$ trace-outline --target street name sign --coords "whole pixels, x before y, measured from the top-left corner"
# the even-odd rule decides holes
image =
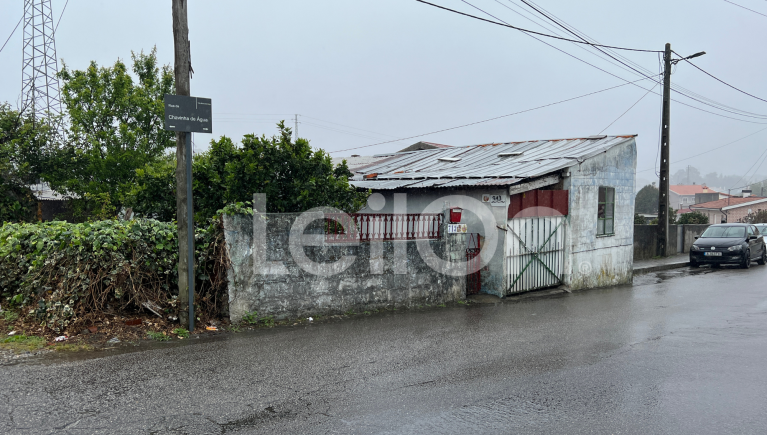
[[[164,99],[165,107],[165,130],[184,132],[212,133],[212,108],[211,99],[205,98],[175,95],[165,95]]]

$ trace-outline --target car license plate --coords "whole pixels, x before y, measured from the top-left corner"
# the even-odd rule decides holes
[[[704,255],[707,256],[721,256],[722,254],[722,252],[705,252]]]

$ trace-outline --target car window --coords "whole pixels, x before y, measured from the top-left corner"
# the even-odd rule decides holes
[[[701,236],[703,238],[744,238],[746,234],[746,228],[738,226],[712,226],[707,228]]]
[[[757,225],[756,227],[759,233],[760,234],[764,235],[767,230],[767,225]]]
[[[755,234],[754,232],[754,228],[753,226],[749,226],[747,227],[748,235],[750,236]]]

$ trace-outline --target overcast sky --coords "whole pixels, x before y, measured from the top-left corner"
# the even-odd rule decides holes
[[[190,0],[189,19],[193,66],[192,95],[213,98],[215,137],[226,135],[238,140],[246,133],[275,134],[274,122],[299,114],[299,135],[337,156],[391,152],[421,140],[454,145],[598,135],[647,92],[630,85],[554,106],[440,133],[349,151],[337,151],[436,131],[541,106],[625,83],[517,31],[477,21],[410,0],[303,0],[216,1]],[[767,57],[762,46],[767,38],[767,17],[720,0],[571,1],[536,0],[537,4],[602,44],[661,51],[667,41],[682,55],[707,51],[693,62],[710,73],[754,95],[767,99]],[[171,0],[137,0],[125,1],[69,0],[56,35],[58,55],[70,68],[84,69],[91,59],[108,67],[118,58],[130,60],[130,52],[157,48],[160,63],[173,63]],[[750,123],[719,117],[672,102],[672,163],[765,129],[767,124]],[[659,137],[660,97],[650,93],[603,134],[638,134],[638,182],[653,179]],[[710,153],[673,164],[671,173],[691,163],[703,172],[746,173],[767,173],[758,157],[767,151],[767,130]],[[711,79],[688,64],[679,63],[671,82],[728,106],[758,114],[767,114],[767,103],[745,96]],[[20,98],[22,39],[20,28],[0,55],[0,101],[17,102]],[[516,14],[532,11],[517,0],[470,0],[472,4],[509,23],[542,32],[554,32]],[[636,80],[641,77],[621,69],[568,42],[547,40],[551,45],[626,79]],[[23,13],[23,0],[0,1],[0,42],[4,42]],[[657,53],[620,53],[652,72],[659,70]],[[485,16],[460,0],[432,0],[444,6]],[[767,120],[731,115],[675,94],[678,100],[728,116],[763,123]],[[733,0],[738,4],[767,15],[765,0]],[[57,20],[67,0],[52,0],[54,14]],[[212,135],[195,135],[197,149],[205,147]],[[649,89],[653,82],[646,80],[637,84]]]

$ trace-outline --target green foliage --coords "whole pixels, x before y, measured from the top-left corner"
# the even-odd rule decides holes
[[[46,342],[43,337],[31,336],[20,334],[21,335],[16,335],[3,339],[0,343],[0,348],[12,350],[17,353],[25,352],[26,351],[30,352],[41,349],[45,346]]]
[[[12,110],[8,104],[0,104],[0,222],[10,221],[17,222],[31,221],[35,219],[35,207],[36,201],[29,186],[38,182],[45,167],[50,149],[54,136],[54,130],[48,120],[35,120],[33,116]]]
[[[147,334],[150,339],[157,341],[168,341],[172,338],[171,337],[162,332],[160,332],[148,331]]]
[[[668,217],[669,225],[677,224],[676,220],[677,210],[673,209],[670,205],[668,211]],[[657,218],[650,220],[649,225],[656,225],[658,224],[658,220]]]
[[[187,338],[191,335],[190,334],[188,330],[184,328],[176,328],[171,332],[174,334],[182,338]]]
[[[646,225],[647,223],[647,221],[645,217],[637,213],[635,213],[634,218],[634,224],[637,225]]]
[[[274,316],[266,316],[262,318],[261,317],[260,321],[264,326],[268,327],[272,327],[275,325],[275,321],[273,317]]]
[[[697,211],[692,211],[694,212],[689,212],[681,215],[677,222],[679,224],[708,224],[709,220],[708,216],[702,213]]]
[[[174,146],[174,133],[163,129],[164,95],[173,93],[173,73],[169,65],[160,69],[157,65],[156,48],[149,53],[132,53],[134,78],[120,59],[111,67],[100,67],[93,61],[86,70],[70,70],[65,64],[59,74],[62,84],[62,99],[67,108],[70,131],[68,142],[52,155],[45,178],[55,190],[70,194],[74,199],[77,214],[90,215],[93,200],[107,195],[117,210],[121,208],[125,193],[134,183],[137,169],[143,168],[163,155],[166,149]],[[96,208],[98,213],[104,210]]]
[[[14,322],[18,319],[19,315],[18,313],[14,311],[5,310],[1,312],[0,313],[2,316],[4,321],[10,323]]]
[[[653,214],[658,212],[659,194],[659,190],[653,185],[645,185],[637,194],[635,200],[635,213],[642,213]]]
[[[171,295],[177,292],[177,267],[178,253],[177,230],[175,223],[164,223],[153,220],[120,221],[108,220],[78,224],[51,222],[35,224],[6,224],[0,227],[0,292],[6,304],[28,307],[33,315],[55,330],[63,329],[84,314],[104,312],[108,303],[112,308],[139,307],[147,300],[166,305],[169,311],[175,311]],[[218,314],[227,302],[226,271],[228,265],[220,220],[212,220],[208,227],[198,228],[196,235],[196,298],[199,313],[210,317]]]
[[[306,139],[291,140],[291,130],[279,122],[279,135],[269,138],[264,136],[246,135],[239,148],[227,137],[212,141],[210,150],[195,156],[193,162],[193,187],[196,221],[207,219],[227,204],[240,204],[238,209],[228,208],[228,212],[238,211],[242,213],[255,193],[267,193],[267,212],[274,213],[301,212],[317,206],[332,206],[347,212],[355,212],[364,206],[369,193],[360,191],[349,185],[348,180],[352,175],[345,164],[333,167],[330,156],[322,150],[313,150]],[[143,216],[169,220],[175,216],[175,163],[164,161],[151,164],[137,172],[136,183],[129,196],[128,205]]]
[[[761,223],[767,223],[767,210],[758,210],[757,212],[748,214],[744,220],[746,222],[754,224]]]
[[[247,324],[254,325],[258,323],[258,313],[255,311],[248,313],[242,317],[242,322]]]

